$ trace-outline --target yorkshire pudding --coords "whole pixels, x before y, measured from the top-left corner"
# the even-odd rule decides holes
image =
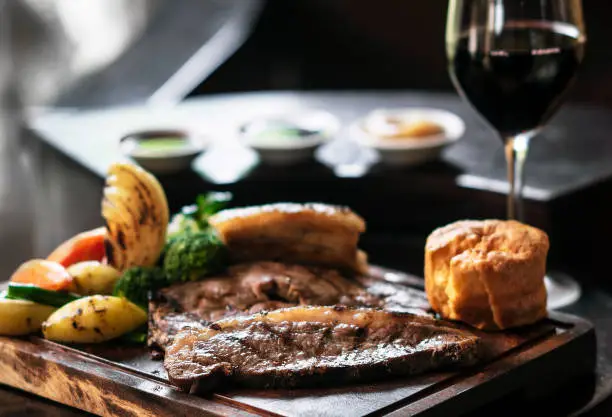
[[[435,230],[427,239],[425,254],[425,283],[427,295],[432,308],[446,319],[462,321],[483,330],[500,330],[534,323],[546,316],[546,292],[544,280],[549,242],[547,234],[541,230],[515,221],[486,220],[480,221],[465,220],[456,222]]]

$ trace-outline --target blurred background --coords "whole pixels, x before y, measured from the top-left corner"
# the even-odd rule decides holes
[[[15,0],[6,2],[4,16],[11,16],[10,42],[16,67],[19,71],[19,92],[24,101],[31,105],[101,106],[156,100],[177,100],[189,96],[238,91],[277,90],[314,90],[405,89],[454,91],[445,70],[444,31],[446,16],[446,1],[439,0],[414,4],[399,0],[380,0],[375,8],[367,0],[210,0],[198,2],[186,0],[91,0],[86,3],[68,0]],[[612,64],[612,52],[607,47],[606,17],[611,6],[604,2],[584,2],[584,11],[589,42],[586,57],[576,87],[572,89],[572,99],[606,104],[611,99],[612,87],[607,75]]]
[[[339,180],[344,174],[324,170],[321,164],[294,168],[262,167],[252,170],[249,154],[225,152],[225,157],[206,156],[209,171],[236,164],[236,172],[223,181],[213,181],[203,173],[162,178],[174,206],[189,202],[196,194],[210,188],[260,189],[258,194],[237,191],[238,202],[250,204],[267,200],[316,198],[351,205],[369,218],[370,230],[363,243],[381,262],[420,273],[422,243],[430,229],[459,217],[504,217],[504,203],[499,187],[505,175],[501,144],[456,94],[447,73],[444,40],[447,2],[440,0],[425,2],[379,0],[374,8],[367,0],[88,0],[5,0],[2,4],[2,115],[3,177],[8,215],[31,222],[3,221],[0,240],[14,252],[3,272],[8,274],[16,264],[32,255],[43,256],[65,237],[100,223],[98,208],[101,178],[118,140],[112,128],[130,117],[125,110],[104,121],[94,122],[102,109],[158,109],[156,115],[172,114],[174,108],[189,110],[190,121],[222,119],[226,114],[247,112],[252,108],[300,103],[331,106],[346,122],[376,107],[419,104],[450,105],[470,124],[465,142],[446,154],[444,161],[406,170],[362,169],[347,175],[364,178],[361,182]],[[571,198],[527,198],[528,221],[547,230],[557,241],[551,260],[567,261],[574,248],[574,231],[593,227],[603,214],[609,188],[599,189],[609,164],[602,157],[605,132],[599,129],[584,147],[578,138],[557,139],[579,134],[589,123],[576,112],[561,119],[582,121],[565,128],[549,127],[547,138],[536,141],[528,167],[528,181],[573,189]],[[575,104],[598,107],[594,116],[607,128],[607,105],[612,102],[612,80],[607,76],[612,68],[612,51],[606,47],[608,2],[584,2],[588,40],[586,57],[568,101]],[[228,93],[288,91],[292,95],[251,102],[239,95],[221,105],[213,105],[214,99]],[[486,180],[480,186],[456,187],[462,175],[476,173]],[[349,157],[351,148],[330,148],[331,157]],[[568,224],[562,217],[574,212],[582,220]],[[602,265],[593,260],[588,267],[595,270]],[[580,167],[595,166],[587,175]],[[595,255],[584,247],[585,256],[591,259]],[[593,214],[587,218],[579,215],[589,209]],[[379,216],[381,204],[388,216]],[[73,118],[61,116],[77,110]],[[182,105],[197,100],[198,106]],[[584,267],[570,264],[565,269]]]

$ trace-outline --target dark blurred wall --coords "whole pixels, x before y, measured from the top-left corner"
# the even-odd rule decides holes
[[[453,90],[446,72],[444,37],[447,2],[442,0],[414,1],[396,0],[269,0],[253,35],[235,55],[195,90],[194,95],[219,92],[280,89],[403,89]],[[588,0],[584,2],[585,16],[589,41],[586,58],[577,83],[571,93],[571,99],[612,105],[612,80],[608,75],[612,70],[612,50],[608,46],[608,40],[612,38],[612,27],[607,23],[612,11],[612,2]]]

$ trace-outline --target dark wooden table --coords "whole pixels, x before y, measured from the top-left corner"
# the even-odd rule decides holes
[[[102,182],[100,171],[83,168],[84,161],[76,162],[40,140],[34,135],[16,127],[12,117],[0,119],[0,125],[4,130],[5,146],[0,148],[0,270],[6,278],[22,260],[35,256],[45,256],[58,242],[75,233],[100,225],[99,205]],[[584,316],[594,322],[598,333],[599,353],[597,375],[575,382],[571,386],[559,387],[552,395],[539,393],[495,404],[479,414],[513,415],[526,409],[532,410],[547,407],[546,415],[567,415],[572,412],[580,412],[589,416],[612,415],[612,399],[607,399],[612,392],[612,339],[608,331],[612,326],[612,296],[598,284],[589,284],[589,267],[582,271],[578,268],[571,272],[586,284],[582,300],[564,311]],[[0,416],[35,415],[45,416],[68,415],[80,415],[78,411],[63,407],[8,388],[0,388]],[[389,103],[390,95],[372,93],[359,96],[307,95],[302,98],[309,104],[325,104],[333,107],[346,119],[356,116],[365,109]],[[583,140],[597,147],[599,142],[587,133],[593,131],[599,138],[604,136],[608,121],[602,115],[606,113],[605,109],[574,108],[565,110],[565,118],[556,120],[553,129],[564,126],[564,122],[571,121],[577,131],[584,131]],[[188,175],[163,179],[170,195],[176,195],[179,200],[207,188],[235,187],[236,192],[240,191],[240,182],[235,184],[189,183],[200,175]],[[469,112],[464,112],[452,96],[428,95],[395,95],[394,104],[415,100],[422,104],[452,106],[469,118]],[[444,165],[434,164],[411,173],[402,173],[412,178],[436,177],[443,183],[449,175],[443,173],[462,174],[461,169],[447,161]],[[241,111],[250,100],[256,100],[257,96],[234,97],[225,98],[237,105],[233,108],[225,107],[227,112]],[[423,266],[409,256],[394,260],[396,265],[415,272]],[[254,171],[243,187],[252,186],[268,174],[264,168]],[[474,132],[477,139],[488,134],[472,119],[467,120],[469,132]],[[399,241],[405,251],[423,244],[416,233],[415,243],[408,237]],[[285,103],[288,95],[269,95],[265,98],[269,103]],[[380,238],[396,244],[380,223],[373,229],[380,230]],[[386,259],[380,248],[372,244],[374,260]],[[546,178],[532,179],[534,186],[545,186]],[[83,146],[92,146],[86,134],[80,138]],[[551,222],[570,221],[555,216],[549,218]],[[286,189],[279,181],[278,199]],[[559,169],[559,165],[549,162],[548,169]],[[377,175],[392,175],[380,173],[366,178],[376,182]],[[541,159],[545,157],[546,148],[538,151]],[[604,180],[604,176],[593,183],[594,188]],[[572,197],[573,190],[566,190],[569,199],[579,197]],[[475,206],[485,204],[484,200],[476,200]],[[571,158],[564,161],[566,167],[572,164]],[[608,148],[600,148],[598,154],[606,153]],[[269,190],[261,193],[267,198],[271,195]],[[471,194],[467,194],[457,193],[457,199]],[[300,95],[292,95],[293,99],[300,101]],[[585,245],[582,241],[575,241],[576,246]],[[594,163],[594,169],[606,168]],[[89,132],[93,137],[101,132]]]

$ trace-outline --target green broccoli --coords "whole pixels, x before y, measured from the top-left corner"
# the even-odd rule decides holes
[[[178,237],[182,236],[184,234],[178,234],[167,238],[166,242],[162,250],[156,263],[157,268],[158,267],[163,268],[165,257],[170,247]]]
[[[140,306],[146,310],[148,306],[149,293],[169,285],[167,277],[163,270],[160,268],[132,267],[124,272],[120,278],[114,285],[113,295],[123,297]]]
[[[231,193],[211,192],[197,197],[196,204],[184,206],[181,211],[173,216],[168,227],[168,239],[182,234],[203,231],[208,228],[208,220],[212,215],[225,208],[232,197]]]
[[[174,237],[184,233],[197,232],[201,230],[200,226],[196,218],[197,209],[196,205],[184,206],[181,211],[173,216],[168,226],[168,239],[172,239]]]
[[[224,266],[224,262],[226,258],[226,252],[225,247],[214,230],[210,230],[201,232],[188,233],[175,237],[165,253],[163,268],[170,283],[193,281],[197,280],[203,276],[217,271]]]

